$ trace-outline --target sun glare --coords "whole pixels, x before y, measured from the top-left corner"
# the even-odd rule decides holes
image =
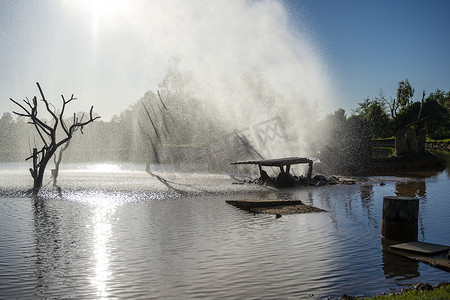
[[[109,26],[115,21],[120,18],[127,17],[132,9],[132,5],[133,1],[127,0],[69,0],[69,3],[77,7],[91,15],[92,19],[92,31],[95,37],[97,35],[100,28],[100,26]]]

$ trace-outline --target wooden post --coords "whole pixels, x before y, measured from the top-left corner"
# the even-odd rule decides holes
[[[308,166],[307,179],[310,180],[312,176],[313,163],[314,162],[310,161],[308,162]]]
[[[289,173],[290,172],[290,168],[291,166],[292,165],[288,164],[286,166],[286,173]]]
[[[408,242],[411,241],[417,241],[418,235],[418,217],[419,203],[418,198],[390,196],[386,196],[383,200],[382,220],[381,233],[382,238],[391,240]]]

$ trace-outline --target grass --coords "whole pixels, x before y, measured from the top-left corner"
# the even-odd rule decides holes
[[[428,142],[450,142],[450,138],[448,139],[433,139],[429,137],[427,137],[426,140]],[[384,141],[395,140],[395,137],[389,137],[387,138],[376,138],[373,140],[380,141]]]
[[[393,137],[390,137],[386,138],[375,138],[374,140],[382,141],[391,140],[395,140],[395,138]]]
[[[372,150],[372,157],[375,158],[381,158],[390,157],[394,155],[395,151],[395,149],[390,147],[374,147]]]
[[[362,298],[360,299],[381,300],[385,299],[406,300],[418,300],[416,299],[425,300],[437,300],[450,299],[450,285],[446,285],[439,289],[435,289],[431,291],[418,291],[414,290],[403,293],[399,295],[379,295],[369,298]]]
[[[428,138],[425,140],[428,142],[450,142],[450,139],[432,140],[434,139]]]

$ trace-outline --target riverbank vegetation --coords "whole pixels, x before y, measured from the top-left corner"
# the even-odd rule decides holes
[[[402,290],[401,292],[391,294],[381,295],[377,295],[373,297],[368,298],[350,297],[343,297],[340,299],[357,299],[380,300],[390,299],[397,300],[439,300],[450,299],[450,284],[447,282],[443,282],[434,287],[428,284],[420,283],[416,287]]]
[[[388,99],[381,90],[377,97],[364,99],[348,117],[344,109],[339,109],[322,120],[324,128],[330,128],[331,134],[324,140],[337,140],[341,141],[362,140],[368,141],[373,140],[394,140],[397,149],[396,154],[403,155],[412,152],[423,152],[426,140],[444,140],[450,138],[450,91],[437,90],[427,96],[424,90],[421,101],[412,101],[415,91],[407,79],[398,83],[397,94],[395,98]]]

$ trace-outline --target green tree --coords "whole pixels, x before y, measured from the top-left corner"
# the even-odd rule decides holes
[[[365,121],[368,132],[372,138],[387,137],[392,135],[392,131],[390,129],[390,120],[389,116],[386,111],[385,104],[381,99],[385,99],[381,92],[380,94],[380,98],[371,99],[367,98],[362,102],[358,104],[360,106],[352,113],[358,117]]]
[[[397,101],[400,107],[400,108],[409,105],[411,100],[414,95],[415,90],[414,90],[410,84],[408,79],[403,80],[405,81],[401,81],[398,83],[397,94]]]
[[[427,101],[430,100],[434,100],[438,102],[447,112],[447,116],[448,115],[450,114],[450,91],[445,92],[445,91],[438,89],[437,88],[436,92],[432,93],[428,96]]]
[[[450,92],[446,92],[439,89],[435,92],[430,94],[425,101],[423,107],[423,114],[426,118],[425,129],[428,136],[434,139],[444,139],[450,137]]]
[[[423,104],[425,95],[425,91],[423,92],[422,101],[420,102],[411,102],[411,100],[414,95],[414,90],[407,79],[398,83],[397,94],[397,98],[390,101],[384,100],[388,104],[394,125],[395,135],[395,155],[398,156],[408,155],[410,153],[419,153],[424,152],[425,144],[425,133],[422,129],[422,124],[420,122],[424,121],[422,113]]]

